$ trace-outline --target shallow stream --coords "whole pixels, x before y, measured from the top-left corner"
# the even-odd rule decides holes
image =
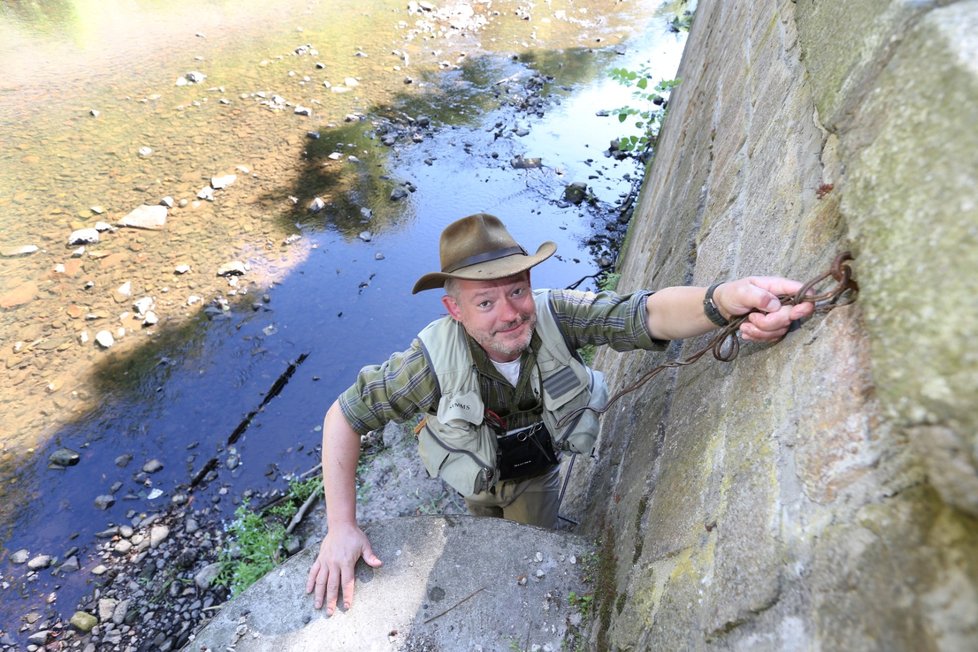
[[[630,91],[608,78],[611,67],[637,68],[648,61],[663,80],[674,76],[683,45],[655,0],[443,3],[431,10],[398,0],[93,2],[5,3],[0,10],[0,400],[0,631],[16,631],[28,609],[72,611],[80,595],[91,590],[94,533],[186,498],[229,514],[245,492],[266,487],[318,464],[321,416],[360,368],[406,346],[422,326],[442,313],[438,293],[409,294],[416,277],[437,268],[437,233],[461,216],[483,211],[499,215],[528,249],[553,239],[558,256],[534,270],[534,286],[562,287],[598,272],[619,224],[616,206],[631,192],[642,168],[603,154],[626,127],[597,112],[631,103]],[[162,230],[121,228],[103,231],[95,244],[68,246],[69,233],[104,222],[112,226],[141,204],[156,205],[173,198]],[[70,574],[32,573],[8,560],[19,549],[80,560],[81,570]],[[571,182],[586,182],[593,199],[578,205],[563,200]],[[74,466],[52,469],[48,457],[64,447],[80,454]],[[248,265],[243,276],[218,277],[219,267],[234,260]],[[156,324],[133,308],[144,297],[152,300]],[[236,175],[226,188],[206,190],[214,177]],[[95,341],[102,330],[116,342],[107,350]],[[540,160],[540,166],[513,165],[516,157]],[[98,496],[113,496],[111,507],[96,506]],[[162,469],[142,471],[154,459]]]

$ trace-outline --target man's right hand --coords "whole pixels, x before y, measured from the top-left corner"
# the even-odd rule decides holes
[[[331,526],[322,542],[318,556],[309,571],[306,590],[307,594],[314,592],[314,604],[317,609],[322,608],[325,599],[327,615],[332,615],[335,610],[339,592],[342,591],[344,609],[349,609],[353,605],[354,585],[354,572],[357,561],[362,557],[367,564],[373,568],[379,568],[383,563],[373,552],[368,539],[361,529],[354,524]]]

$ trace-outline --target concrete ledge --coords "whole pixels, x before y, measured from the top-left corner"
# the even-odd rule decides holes
[[[378,521],[364,528],[384,566],[376,570],[359,563],[354,607],[329,618],[313,608],[311,599],[304,593],[307,573],[317,547],[308,547],[230,602],[184,649],[189,652],[334,650],[483,650],[538,649],[558,651],[577,636],[582,616],[568,601],[568,593],[590,594],[583,580],[585,562],[593,548],[581,537],[495,519],[463,516],[422,516]]]

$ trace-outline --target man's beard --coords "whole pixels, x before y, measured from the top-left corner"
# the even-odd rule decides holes
[[[517,356],[527,349],[531,341],[535,326],[536,320],[536,314],[531,312],[522,316],[518,319],[500,330],[507,330],[523,324],[529,323],[529,326],[519,340],[502,340],[499,336],[499,331],[497,331],[480,343],[485,348],[489,351],[505,357]]]

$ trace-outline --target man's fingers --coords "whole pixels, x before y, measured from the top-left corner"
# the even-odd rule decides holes
[[[312,592],[316,584],[316,579],[319,573],[320,565],[318,559],[312,564],[307,577],[306,592],[308,594]]]
[[[377,568],[383,565],[383,562],[374,554],[368,542],[364,547],[362,551],[362,556],[365,562],[372,568]]]
[[[335,611],[338,596],[339,582],[339,572],[337,568],[332,572],[328,573],[325,584],[326,611],[328,615],[332,615]],[[317,585],[317,592],[319,588]]]

